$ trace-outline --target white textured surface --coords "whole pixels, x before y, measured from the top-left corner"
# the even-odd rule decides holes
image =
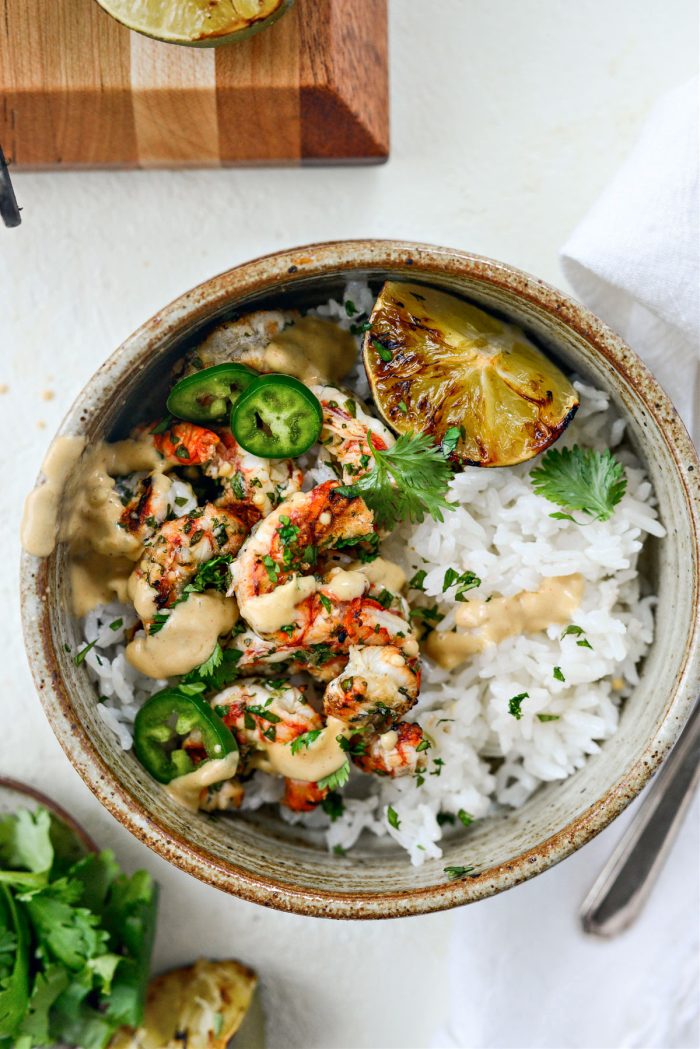
[[[263,978],[273,1048],[425,1047],[447,1015],[450,914],[375,924],[327,923],[269,912],[224,896],[178,873],[130,838],[91,797],[56,745],[39,707],[24,659],[16,605],[17,527],[23,494],[35,476],[48,439],[73,396],[107,354],[159,306],[198,281],[256,254],[295,243],[349,236],[400,236],[463,247],[506,260],[561,285],[557,250],[623,160],[656,96],[692,75],[697,50],[694,0],[577,0],[442,0],[428,24],[425,0],[391,0],[393,160],[384,168],[221,172],[24,175],[14,179],[25,222],[18,230],[0,232],[0,383],[10,387],[0,399],[2,426],[2,631],[0,635],[0,683],[4,712],[0,767],[55,794],[128,866],[147,865],[164,888],[156,960],[160,966],[186,961],[198,953],[238,955],[259,968]],[[522,983],[512,1000],[513,1022],[505,1041],[490,1041],[488,984],[455,987],[455,996],[471,1001],[476,1016],[473,1045],[557,1046],[556,1036],[527,1020],[524,1003],[536,997],[543,1010],[566,1014],[566,998],[553,1004],[548,997],[549,967],[576,969],[584,954],[598,962],[605,991],[587,1009],[596,1046],[615,1045],[613,986],[631,987],[628,1045],[695,1046],[699,1035],[677,1010],[677,992],[663,980],[665,958],[691,952],[698,908],[679,916],[673,902],[696,874],[697,817],[689,822],[642,921],[633,932],[613,945],[585,942],[577,930],[574,910],[621,829],[622,821],[568,862],[532,883],[468,912],[474,954],[497,979],[502,955],[517,952]],[[648,1012],[657,1024],[634,1032]]]

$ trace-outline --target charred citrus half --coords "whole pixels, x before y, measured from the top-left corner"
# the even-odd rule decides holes
[[[433,435],[437,443],[445,441],[455,463],[485,466],[508,466],[530,459],[550,446],[562,434],[580,403],[574,388],[562,371],[527,338],[523,331],[448,293],[413,283],[386,282],[375,304],[364,346],[365,365],[377,406],[388,423],[398,432],[418,431]]]
[[[286,10],[293,0],[98,0],[99,4],[116,19],[134,31],[171,43],[193,46],[214,46],[241,38],[270,24]]]

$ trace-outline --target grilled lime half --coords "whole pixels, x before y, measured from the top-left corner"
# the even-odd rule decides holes
[[[377,406],[389,425],[399,433],[414,431],[431,434],[438,444],[444,441],[453,463],[488,467],[512,465],[530,459],[550,446],[562,433],[577,410],[580,399],[565,374],[527,338],[523,331],[452,295],[422,285],[389,281],[384,285],[374,307],[364,345],[365,366]]]
[[[97,0],[100,6],[120,22],[132,30],[163,41],[192,46],[215,46],[252,33],[272,23],[290,6],[293,0]]]

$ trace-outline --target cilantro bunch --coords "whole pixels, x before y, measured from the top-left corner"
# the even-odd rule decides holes
[[[129,877],[121,873],[111,852],[86,853],[74,833],[42,807],[32,812],[24,809],[0,818],[0,931],[0,1049],[29,1049],[61,1043],[89,1049],[104,1049],[121,1025],[139,1026],[142,1018],[156,918],[156,889],[149,875],[142,870]]]

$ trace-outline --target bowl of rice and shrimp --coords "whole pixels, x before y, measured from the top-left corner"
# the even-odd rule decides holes
[[[700,463],[672,404],[632,351],[588,311],[556,290],[504,264],[458,251],[401,242],[360,241],[323,244],[282,252],[237,267],[186,293],[145,324],[96,372],[66,416],[27,505],[22,562],[22,611],[27,652],[42,702],[62,748],[95,795],[136,837],[184,870],[241,898],[301,914],[377,919],[428,912],[485,898],[549,868],[595,836],[637,795],[677,739],[700,691]]]

